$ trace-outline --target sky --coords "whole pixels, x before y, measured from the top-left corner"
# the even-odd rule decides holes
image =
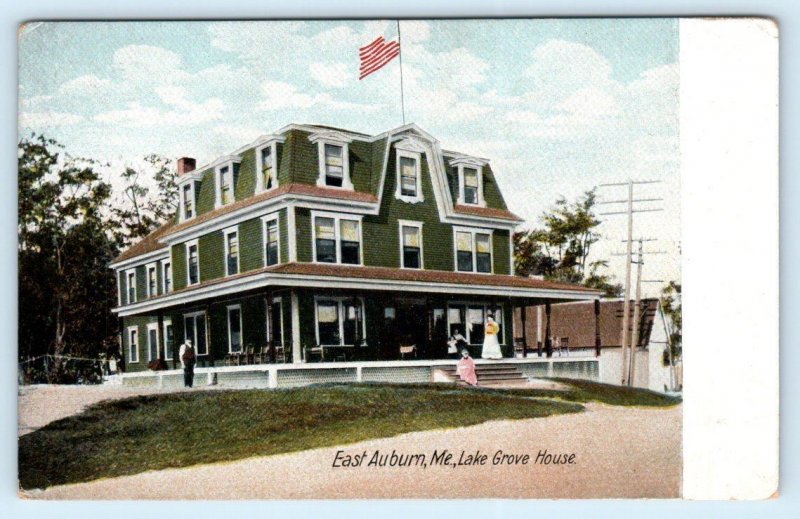
[[[541,214],[561,195],[571,200],[599,184],[658,179],[660,183],[636,186],[636,198],[662,198],[663,202],[639,202],[638,207],[664,210],[635,214],[634,237],[655,238],[644,249],[664,253],[645,256],[642,278],[666,281],[680,279],[680,204],[678,122],[678,28],[676,19],[617,19],[405,20],[400,22],[405,122],[413,122],[436,137],[446,149],[488,158],[510,209],[527,220],[523,227],[539,226]],[[124,167],[140,165],[143,157],[154,152],[169,157],[192,156],[203,164],[291,123],[318,123],[376,135],[403,124],[399,59],[359,82],[357,49],[380,36],[397,39],[397,23],[385,20],[330,21],[142,22],[34,22],[24,27],[19,34],[19,134],[42,133],[61,142],[72,155],[90,157],[110,164],[105,173],[115,186]],[[602,237],[589,259],[609,258],[609,272],[620,282],[624,279],[625,257],[611,255],[625,250],[626,217],[608,214],[599,228]],[[624,187],[600,187],[600,200],[620,200],[627,194]],[[644,283],[644,295],[655,295],[664,283]],[[623,205],[601,205],[601,211],[620,211]]]

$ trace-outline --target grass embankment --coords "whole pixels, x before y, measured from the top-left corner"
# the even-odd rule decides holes
[[[473,425],[491,420],[536,418],[559,414],[580,412],[584,408],[576,402],[597,401],[615,405],[675,405],[679,400],[650,392],[571,380],[569,391],[525,389],[494,390],[462,388],[441,384],[407,384],[391,385],[373,384],[327,385],[275,391],[254,390],[200,391],[136,397],[96,404],[80,414],[50,423],[43,428],[23,436],[19,439],[19,477],[22,488],[28,489],[138,473],[145,471],[269,455],[351,443],[414,431]]]

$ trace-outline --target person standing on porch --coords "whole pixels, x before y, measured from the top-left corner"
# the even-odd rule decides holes
[[[462,356],[457,365],[457,372],[461,380],[472,386],[477,386],[477,378],[475,370],[475,365],[473,359],[470,357],[468,349],[464,348],[461,352]]]
[[[503,357],[497,337],[499,326],[495,321],[492,315],[489,315],[485,327],[485,331],[483,347],[481,355],[482,359],[502,359]]]
[[[190,389],[193,385],[194,371],[194,367],[196,363],[196,355],[194,349],[193,349],[191,340],[187,339],[181,346],[179,351],[179,355],[182,367],[184,371],[184,386]]]

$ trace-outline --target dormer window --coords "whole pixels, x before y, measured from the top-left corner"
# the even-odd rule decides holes
[[[318,144],[319,168],[317,186],[353,190],[353,185],[350,178],[349,163],[349,144],[352,140],[348,135],[332,131],[313,134],[308,139]]]
[[[265,136],[259,139],[260,144],[255,147],[256,159],[256,193],[267,191],[278,187],[278,177],[277,144],[283,142],[285,138],[277,136]]]
[[[221,205],[225,205],[233,201],[233,175],[230,166],[224,166],[219,169],[219,170],[221,201]]]
[[[474,159],[470,157],[459,157],[450,161],[450,165],[457,167],[458,181],[459,190],[458,195],[458,204],[469,205],[473,205],[485,207],[485,203],[483,189],[483,167],[486,163],[478,159]]]
[[[396,154],[396,183],[395,198],[408,203],[415,203],[425,201],[422,194],[421,175],[421,168],[422,154],[425,149],[419,142],[412,138],[406,138],[395,144]]]
[[[235,201],[235,188],[238,171],[235,166],[240,161],[239,157],[233,156],[227,156],[217,160],[215,168],[215,187],[216,191],[215,204],[217,208],[231,203]]]
[[[183,220],[191,219],[194,215],[194,194],[193,183],[190,182],[182,187],[182,196],[181,194],[182,202],[182,216]]]
[[[479,187],[478,170],[474,168],[467,168],[465,167],[463,171],[463,200],[465,204],[478,205],[479,203]]]

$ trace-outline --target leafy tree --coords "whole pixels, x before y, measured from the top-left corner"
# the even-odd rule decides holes
[[[147,235],[174,215],[177,210],[178,204],[177,173],[171,166],[171,160],[152,153],[144,158],[146,165],[144,169],[139,170],[128,167],[122,174],[125,185],[123,192],[123,203],[112,210],[121,223],[118,233],[118,238],[127,244]],[[148,183],[151,177],[155,182],[155,194]]]
[[[111,185],[101,181],[97,171],[98,163],[92,160],[73,157],[62,152],[63,147],[53,140],[40,135],[32,135],[21,140],[18,146],[18,234],[19,284],[19,356],[23,358],[49,353],[56,355],[94,355],[101,344],[105,344],[116,332],[116,324],[109,321],[110,311],[116,300],[113,275],[106,265],[119,251],[119,245],[113,238],[112,231],[119,224],[103,213],[111,195]],[[62,366],[58,358],[53,366],[52,377],[58,377]]]
[[[601,235],[594,230],[600,223],[593,212],[596,201],[594,189],[586,192],[573,202],[568,202],[564,197],[560,197],[551,208],[543,213],[541,219],[543,226],[516,233],[514,239],[515,273],[522,276],[539,275],[547,279],[572,283],[580,283],[586,286],[604,290],[608,296],[618,296],[622,290],[620,285],[611,283],[611,276],[599,274],[600,269],[607,267],[607,261],[596,261],[587,265],[587,261],[592,245],[598,241]]]
[[[681,358],[682,352],[682,304],[681,299],[682,285],[675,281],[671,281],[662,291],[661,303],[663,311],[672,324],[672,328],[670,336],[670,341],[672,349],[672,355],[675,360]],[[668,364],[668,358],[666,363]]]

